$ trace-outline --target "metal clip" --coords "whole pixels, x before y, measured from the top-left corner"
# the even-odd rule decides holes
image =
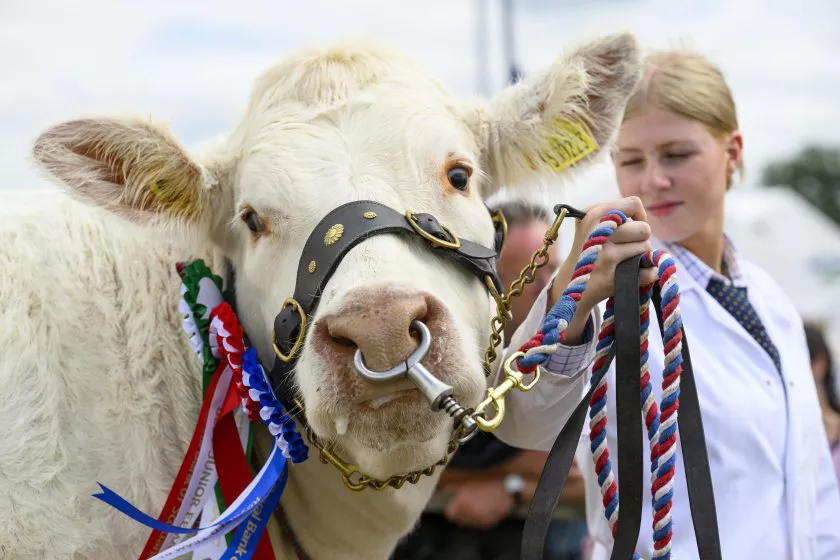
[[[322,463],[331,464],[341,472],[344,483],[348,489],[358,491],[364,489],[365,485],[352,480],[354,475],[361,475],[359,468],[354,464],[348,464],[344,462],[333,452],[332,445],[329,443],[320,448],[320,459]]]
[[[573,218],[578,219],[582,219],[586,216],[586,212],[577,209],[569,205],[565,204],[556,204],[553,210],[555,214],[560,215],[563,210],[565,210],[567,215]]]
[[[541,373],[539,365],[534,374],[534,378],[530,383],[524,384],[524,374],[513,368],[513,362],[526,354],[517,351],[507,358],[504,363],[505,380],[495,388],[488,389],[487,397],[476,407],[475,418],[479,428],[483,431],[488,432],[496,429],[502,422],[505,412],[505,404],[504,399],[507,393],[515,388],[523,392],[531,390],[539,380]],[[495,412],[488,421],[484,416],[484,410],[491,405]]]

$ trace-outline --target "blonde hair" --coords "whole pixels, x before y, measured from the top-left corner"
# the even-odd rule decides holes
[[[721,70],[704,56],[688,50],[654,51],[646,55],[643,61],[643,77],[629,99],[625,109],[624,121],[637,115],[649,107],[656,107],[702,123],[715,138],[724,139],[739,128],[736,106],[730,89]],[[744,172],[742,160],[738,170],[741,176]],[[732,182],[730,176],[727,187]]]

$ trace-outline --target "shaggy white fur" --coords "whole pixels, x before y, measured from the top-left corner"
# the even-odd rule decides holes
[[[0,310],[0,398],[4,404],[0,410],[0,558],[129,558],[144,536],[135,523],[91,497],[100,481],[128,493],[140,508],[156,512],[165,499],[192,432],[201,395],[197,360],[186,344],[177,310],[179,278],[173,266],[176,261],[198,256],[185,247],[68,198],[61,192],[35,193],[18,198],[17,211],[4,215],[0,232]]]

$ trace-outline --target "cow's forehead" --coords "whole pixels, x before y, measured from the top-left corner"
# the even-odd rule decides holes
[[[305,107],[294,101],[274,105],[264,111],[252,113],[241,138],[245,145],[244,152],[265,150],[268,145],[293,150],[304,147],[308,144],[322,142],[341,144],[346,148],[365,149],[365,144],[352,146],[354,139],[369,143],[371,148],[382,148],[376,142],[397,143],[396,148],[405,141],[413,147],[421,148],[424,141],[441,142],[466,142],[469,146],[447,146],[439,145],[440,149],[474,149],[471,133],[461,111],[452,99],[432,90],[425,95],[416,88],[410,89],[401,84],[380,83],[356,94],[338,104],[315,107]]]
[[[474,135],[452,101],[433,85],[425,90],[400,82],[384,81],[357,92],[341,102],[329,106],[307,107],[296,101],[275,104],[264,112],[252,114],[248,130],[240,139],[242,143],[241,173],[247,184],[242,186],[248,190],[250,184],[261,190],[260,184],[271,175],[273,186],[269,191],[297,189],[309,183],[315,187],[322,181],[342,182],[363,175],[379,175],[384,182],[438,174],[447,160],[457,159],[478,165],[478,148]]]
[[[292,212],[308,204],[323,204],[322,193],[327,189],[337,197],[380,196],[383,190],[393,191],[394,196],[406,196],[405,190],[416,191],[419,185],[430,186],[438,180],[442,167],[454,158],[478,164],[478,148],[475,137],[463,113],[465,105],[453,97],[428,70],[396,51],[358,43],[351,43],[296,55],[271,68],[256,81],[247,114],[233,139],[240,152],[237,197],[240,206],[244,204],[287,209]]]
[[[413,111],[383,105],[358,107],[307,121],[289,119],[281,123],[267,124],[250,140],[254,142],[241,161],[237,196],[239,203],[266,207],[300,209],[310,203],[321,205],[329,201],[333,206],[357,197],[373,198],[388,203],[397,201],[381,196],[392,196],[415,198],[426,188],[432,194],[438,190],[443,166],[452,161],[467,162],[474,169],[478,168],[477,147],[473,136],[466,126],[450,113],[425,109]]]

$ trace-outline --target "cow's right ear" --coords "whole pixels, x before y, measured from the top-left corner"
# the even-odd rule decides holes
[[[161,128],[142,120],[98,119],[81,119],[61,123],[43,132],[34,143],[33,155],[38,165],[83,201],[103,207],[131,221],[145,225],[151,223],[196,226],[208,225],[223,204],[222,186],[211,172],[196,163],[171,135]]]

